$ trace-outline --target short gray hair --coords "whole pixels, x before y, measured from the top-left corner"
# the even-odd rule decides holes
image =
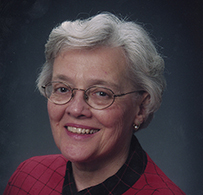
[[[69,49],[84,49],[102,46],[111,47],[122,47],[128,60],[129,76],[132,82],[132,84],[149,93],[150,97],[150,102],[147,108],[148,115],[153,113],[158,109],[161,103],[163,91],[165,87],[165,80],[163,76],[164,66],[164,61],[160,54],[157,51],[152,40],[142,26],[128,20],[121,19],[110,13],[101,13],[93,17],[84,20],[66,21],[61,24],[57,27],[53,29],[49,36],[48,42],[45,46],[45,51],[46,61],[42,68],[42,70],[37,80],[37,84],[38,88],[42,94],[44,93],[41,86],[51,81],[52,77],[53,63],[58,54],[64,50]]]

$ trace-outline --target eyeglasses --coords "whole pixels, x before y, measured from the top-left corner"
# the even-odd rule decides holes
[[[44,89],[45,97],[55,104],[62,105],[68,103],[74,97],[77,90],[80,91],[84,91],[84,99],[87,104],[91,107],[95,109],[100,110],[110,107],[114,102],[116,97],[120,97],[129,94],[139,92],[143,92],[141,91],[132,91],[127,93],[119,94],[116,95],[112,90],[104,87],[92,86],[85,90],[84,89],[72,88],[68,85],[62,82],[57,81],[53,81],[41,87]]]

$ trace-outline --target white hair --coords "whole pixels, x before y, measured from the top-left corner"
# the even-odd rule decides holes
[[[122,47],[128,60],[129,77],[132,82],[132,84],[149,93],[150,97],[150,102],[147,108],[148,114],[153,113],[158,109],[161,103],[163,91],[165,87],[165,80],[163,76],[164,64],[164,60],[157,51],[152,41],[145,30],[139,25],[135,23],[121,19],[110,13],[102,13],[84,20],[66,21],[57,27],[53,29],[45,46],[45,51],[46,61],[37,80],[37,87],[43,95],[44,93],[41,87],[51,81],[54,60],[61,51],[68,49],[85,49],[103,46],[110,47]]]

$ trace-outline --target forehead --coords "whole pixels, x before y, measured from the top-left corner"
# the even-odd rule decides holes
[[[120,86],[126,79],[126,75],[127,61],[124,52],[122,48],[117,48],[101,47],[96,49],[70,50],[60,53],[54,62],[53,73],[53,80],[60,79],[65,80],[73,82],[81,81],[85,82],[89,81],[92,82],[97,80],[111,83],[116,83]]]

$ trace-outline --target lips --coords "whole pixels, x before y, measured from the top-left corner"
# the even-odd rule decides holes
[[[99,130],[94,129],[80,128],[69,126],[65,126],[66,129],[70,132],[78,134],[93,134],[99,131]]]

